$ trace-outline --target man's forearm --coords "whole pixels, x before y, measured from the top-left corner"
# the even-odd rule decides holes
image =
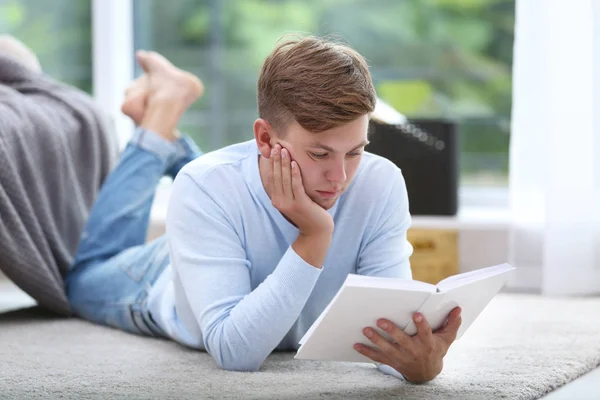
[[[291,329],[301,313],[312,291],[320,273],[319,269],[308,266],[296,253],[289,249],[284,255],[275,269],[257,288],[240,299],[230,298],[228,302],[222,299],[222,293],[215,293],[219,300],[199,306],[201,312],[196,314],[203,333],[206,349],[222,368],[230,370],[256,371],[267,357]],[[188,298],[194,299],[195,293],[188,293]]]

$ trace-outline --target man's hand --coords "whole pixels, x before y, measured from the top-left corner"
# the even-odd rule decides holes
[[[268,188],[272,203],[280,212],[296,225],[299,230],[299,236],[292,246],[301,257],[310,264],[316,267],[321,267],[330,244],[334,226],[334,221],[330,214],[315,202],[306,194],[302,181],[301,172],[297,163],[291,159],[289,151],[278,144],[275,145],[269,158]]]
[[[311,199],[305,192],[299,167],[295,161],[291,160],[289,151],[278,144],[273,148],[270,158],[269,183],[269,188],[272,204],[297,226],[302,235],[324,234],[331,234],[335,225],[330,214]]]
[[[456,307],[449,315],[446,325],[434,333],[426,320],[420,313],[416,313],[413,317],[418,332],[414,337],[409,336],[389,320],[382,319],[377,322],[378,327],[385,331],[390,336],[391,342],[379,334],[371,327],[364,328],[363,333],[377,347],[374,348],[360,344],[355,344],[355,349],[372,360],[392,367],[399,372],[409,381],[415,383],[422,383],[432,380],[442,371],[443,359],[449,348],[456,338],[458,330],[461,324],[460,308]]]

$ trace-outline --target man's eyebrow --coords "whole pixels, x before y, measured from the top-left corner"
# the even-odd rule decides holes
[[[329,152],[334,152],[336,151],[332,148],[328,146],[318,142],[314,142],[308,145],[312,148],[317,148],[325,150]],[[369,140],[365,140],[351,150],[349,151],[354,151],[369,144]]]

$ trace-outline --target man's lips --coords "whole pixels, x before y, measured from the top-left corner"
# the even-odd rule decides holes
[[[337,191],[325,191],[317,190],[317,191],[322,197],[327,198],[332,198],[337,196],[340,192],[339,190]]]

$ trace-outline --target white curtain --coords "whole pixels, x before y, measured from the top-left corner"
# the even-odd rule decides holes
[[[551,295],[600,294],[600,0],[517,0],[513,76],[513,105],[510,156],[510,195],[513,219],[511,234],[510,260],[518,269],[511,286],[536,291]]]

